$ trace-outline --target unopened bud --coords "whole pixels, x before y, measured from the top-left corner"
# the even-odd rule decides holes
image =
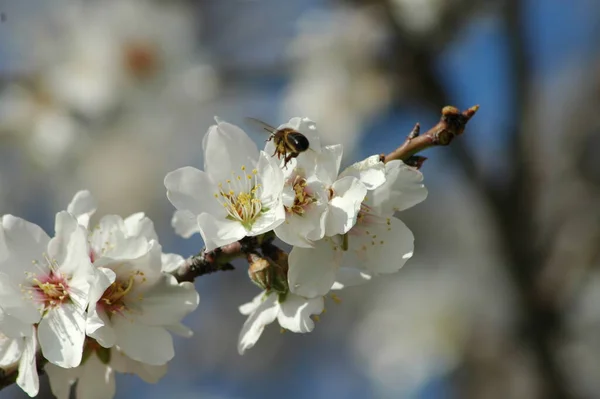
[[[255,253],[250,253],[248,256],[249,267],[248,272],[250,279],[261,288],[267,291],[273,291],[279,293],[288,293],[287,274],[285,269],[276,263]]]

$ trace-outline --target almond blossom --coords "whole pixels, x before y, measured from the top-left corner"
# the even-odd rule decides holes
[[[285,294],[278,294],[274,292],[263,291],[250,302],[239,307],[240,312],[248,317],[241,330],[238,342],[238,352],[243,355],[246,350],[252,348],[260,337],[266,326],[277,320],[282,328],[297,333],[304,333],[311,332],[314,328],[314,322],[310,316],[321,314],[324,310],[324,301],[323,297],[319,297],[308,299],[291,293]]]
[[[1,331],[14,337],[31,337],[35,330],[31,327],[37,323],[37,337],[43,356],[50,362],[62,367],[74,367],[80,364],[85,334],[85,311],[87,307],[90,284],[96,274],[90,263],[86,232],[79,226],[76,219],[67,212],[57,213],[55,226],[56,236],[51,239],[39,226],[12,215],[3,215],[0,226],[0,301],[4,313],[10,317],[0,322]]]
[[[90,249],[89,254],[97,273],[89,295],[90,303],[85,331],[104,348],[116,347],[133,360],[153,365],[163,365],[173,358],[174,353],[172,338],[168,330],[192,335],[179,321],[198,306],[199,296],[190,282],[178,283],[174,277],[167,273],[184,260],[179,255],[163,254],[151,221],[140,212],[125,219],[115,215],[105,215],[96,227],[89,232]],[[90,216],[96,211],[95,201],[88,191],[79,191],[67,208],[78,220],[81,226],[87,228]]]
[[[338,235],[319,241],[312,250],[295,246],[289,254],[288,284],[292,293],[311,298],[325,295],[330,289],[337,289],[366,282],[374,276],[398,271],[413,254],[414,238],[412,232],[398,219],[394,217],[394,213],[408,208],[424,200],[428,193],[422,182],[422,174],[400,161],[391,161],[385,165],[385,183],[369,192],[360,206],[356,223],[345,235]],[[342,176],[359,176],[366,173],[366,166],[374,160],[368,159],[345,170]]]
[[[263,151],[259,151],[254,143],[242,129],[229,123],[217,120],[217,124],[211,126],[203,141],[204,159],[204,172],[192,167],[183,167],[167,174],[164,181],[169,200],[179,211],[172,220],[177,231],[190,235],[197,231],[201,234],[208,251],[237,241],[246,236],[256,236],[270,231],[285,220],[285,213],[282,201],[283,175],[276,158],[272,157]],[[191,219],[196,219],[196,228]]]

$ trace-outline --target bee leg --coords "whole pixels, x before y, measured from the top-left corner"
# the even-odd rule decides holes
[[[289,161],[296,156],[293,155],[295,154],[291,154],[287,156],[286,156],[284,160],[284,166],[286,166]]]

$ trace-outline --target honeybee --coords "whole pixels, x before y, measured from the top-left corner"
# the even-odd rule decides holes
[[[246,118],[249,120],[260,125],[263,129],[272,134],[267,141],[273,140],[275,145],[275,152],[271,155],[273,156],[277,155],[278,159],[284,158],[284,168],[290,160],[297,157],[301,153],[309,149],[310,142],[305,135],[291,128],[278,129],[266,123],[254,118]]]

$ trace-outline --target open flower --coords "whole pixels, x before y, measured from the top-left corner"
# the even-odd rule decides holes
[[[105,348],[116,347],[131,359],[153,365],[164,365],[174,356],[173,342],[169,330],[190,332],[180,324],[181,319],[196,308],[199,302],[199,296],[191,283],[178,283],[173,276],[165,273],[184,260],[175,254],[163,254],[151,221],[140,212],[125,219],[114,215],[104,216],[96,227],[89,232],[90,251],[88,255],[97,271],[96,278],[90,292],[90,301],[86,329],[87,334]],[[88,191],[82,191],[76,194],[68,209],[77,218],[82,226],[87,228],[90,216],[95,212],[95,202]]]
[[[314,322],[311,318],[312,315],[318,315],[322,313],[324,309],[324,301],[323,297],[308,299],[291,293],[283,294],[279,294],[272,292],[263,291],[250,302],[240,306],[239,310],[244,315],[249,316],[243,326],[239,336],[238,347],[238,351],[241,355],[248,349],[252,348],[260,337],[265,327],[273,322],[277,319],[282,328],[297,333],[304,333],[311,332],[314,328]]]
[[[0,328],[15,339],[17,335],[28,337],[32,335],[32,325],[37,324],[37,338],[43,354],[48,361],[65,368],[78,366],[81,360],[85,333],[85,311],[87,307],[90,282],[94,277],[94,270],[90,263],[86,232],[69,213],[62,211],[56,215],[56,236],[51,240],[40,227],[17,217],[10,215],[3,216],[0,227],[0,301],[4,313],[11,317],[0,323]]]
[[[204,172],[188,166],[169,173],[165,178],[168,199],[180,211],[173,220],[176,231],[193,233],[194,229],[190,223],[190,218],[196,218],[197,226],[208,251],[232,243],[246,236],[256,236],[272,230],[284,221],[285,213],[281,197],[283,186],[283,174],[276,160],[264,152],[259,152],[256,146],[243,130],[236,126],[219,120],[209,130],[203,141],[204,157]]]
[[[397,272],[413,254],[414,246],[414,238],[412,232],[398,219],[393,217],[395,212],[406,209],[424,200],[428,193],[422,182],[422,174],[413,168],[409,167],[400,161],[392,161],[385,165],[385,183],[370,191],[360,206],[356,223],[345,236],[338,235],[317,242],[314,249],[294,247],[289,256],[288,284],[291,292],[310,298],[325,295],[329,290],[362,283],[377,275]],[[361,164],[353,165],[342,174],[347,176],[365,174],[365,164],[371,162],[368,158]]]
[[[11,338],[0,333],[0,368],[11,367],[18,367],[18,373],[16,381],[17,385],[31,397],[38,395],[39,385],[39,381],[36,363],[36,342],[35,333],[32,331],[30,335],[25,337]],[[0,319],[3,319],[3,312],[0,308]],[[33,326],[29,327],[33,330]]]
[[[156,366],[145,364],[131,359],[115,348],[108,349],[100,347],[95,341],[89,340],[86,349],[87,356],[79,367],[70,369],[65,369],[49,364],[44,367],[48,376],[52,392],[57,399],[69,399],[72,385],[76,383],[75,399],[113,399],[116,390],[115,372],[135,374],[142,378],[145,382],[155,383],[163,377],[167,370],[167,365]]]

